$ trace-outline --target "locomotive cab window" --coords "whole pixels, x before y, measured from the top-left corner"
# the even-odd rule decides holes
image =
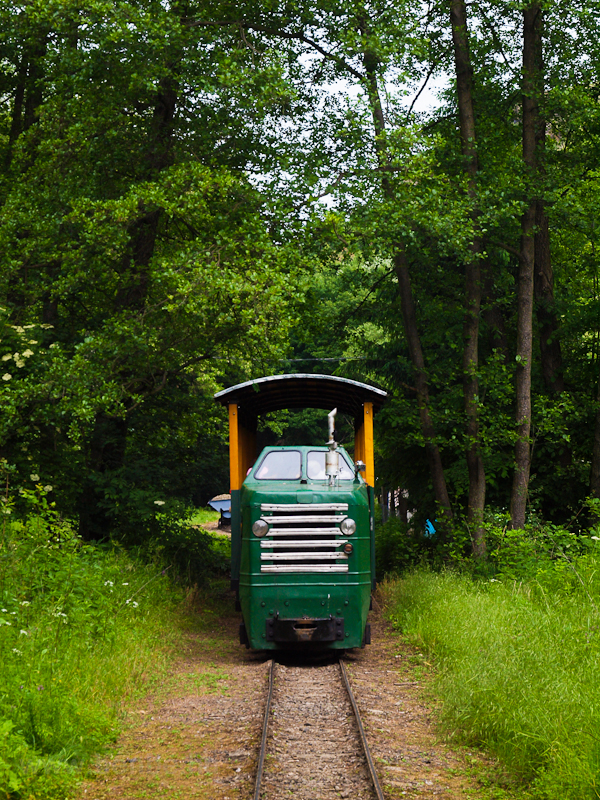
[[[326,480],[327,476],[325,471],[326,467],[325,463],[326,451],[309,451],[307,458],[307,478],[310,480]],[[338,450],[340,471],[338,475],[338,480],[354,480],[354,471],[347,461],[345,455],[342,451]]]
[[[291,451],[273,451],[267,454],[257,469],[254,474],[255,479],[260,480],[299,480],[301,477],[301,453],[298,451]]]

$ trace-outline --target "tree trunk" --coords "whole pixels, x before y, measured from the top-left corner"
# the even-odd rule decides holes
[[[398,282],[401,301],[401,313],[411,361],[414,370],[421,429],[424,439],[441,529],[446,530],[453,515],[446,484],[439,446],[435,441],[435,432],[429,409],[429,398],[427,377],[416,317],[416,312],[405,250],[400,243],[395,242],[393,261]],[[375,144],[380,167],[385,168],[389,162],[385,137],[386,125],[379,92],[377,74],[377,57],[367,49],[364,55],[364,64],[367,77],[369,102],[373,119],[375,134]],[[391,201],[394,196],[390,181],[384,171],[382,179],[382,186],[385,197]],[[363,26],[363,36],[367,26]]]
[[[537,177],[536,130],[539,124],[539,94],[542,75],[539,68],[542,36],[542,15],[540,3],[534,2],[524,10],[523,67],[523,160],[529,187],[527,198],[528,205],[521,222],[521,241],[518,285],[517,332],[516,414],[517,440],[515,446],[515,470],[512,489],[510,511],[512,528],[524,528],[531,461],[530,435],[531,429],[531,383],[533,348],[533,328],[532,323],[534,284],[536,204],[534,196],[536,190],[535,183]]]
[[[481,237],[475,232],[471,247],[472,258],[465,266],[465,315],[463,325],[463,393],[466,418],[466,457],[469,479],[468,511],[467,516],[471,529],[473,553],[478,557],[483,557],[486,551],[485,530],[483,525],[486,487],[485,473],[480,443],[479,424],[478,348],[481,301],[481,277],[480,256],[483,249]],[[452,0],[450,13],[455,61],[460,130],[464,167],[468,180],[468,193],[473,204],[472,219],[477,231],[477,173],[478,169],[472,87],[473,73],[470,57],[467,27],[466,6],[463,0]]]
[[[554,294],[554,282],[551,257],[548,219],[543,198],[539,198],[536,203],[535,268],[534,286],[536,310],[539,328],[541,365],[544,382],[548,393],[555,394],[564,391],[563,367],[560,341],[557,336],[559,325],[555,307]],[[546,147],[546,123],[545,114],[540,111],[538,106],[538,114],[536,122],[536,150],[537,168],[540,176],[545,174],[544,158]],[[544,66],[542,42],[542,34],[543,16],[539,18],[539,41],[535,47],[536,71],[539,76],[539,97],[543,96],[541,83],[544,73]]]

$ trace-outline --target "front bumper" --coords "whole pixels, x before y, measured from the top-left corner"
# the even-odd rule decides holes
[[[266,638],[267,642],[286,643],[315,643],[339,641],[343,641],[345,637],[344,630],[344,621],[343,617],[315,618],[305,618],[287,619],[278,617],[266,619]]]

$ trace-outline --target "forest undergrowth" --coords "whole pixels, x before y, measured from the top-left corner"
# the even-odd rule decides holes
[[[587,536],[577,536],[561,529],[505,532],[497,537],[487,566],[494,577],[449,570],[437,572],[421,566],[398,578],[388,579],[383,585],[389,616],[395,627],[434,658],[437,668],[434,690],[441,699],[441,725],[452,740],[483,748],[498,757],[511,783],[521,787],[523,796],[535,800],[583,800],[600,797],[600,739],[597,731],[600,696],[600,541],[594,530]]]
[[[177,644],[182,591],[170,579],[168,569],[111,545],[85,545],[71,527],[46,507],[22,521],[6,522],[0,530],[0,752],[0,798],[54,800],[67,796],[91,756],[116,737],[123,705],[144,692],[164,676],[170,652]]]

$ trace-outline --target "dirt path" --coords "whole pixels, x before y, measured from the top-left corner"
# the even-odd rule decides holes
[[[171,677],[161,689],[126,714],[123,732],[116,744],[93,765],[93,777],[82,786],[77,800],[251,800],[268,667],[266,655],[249,653],[237,643],[238,615],[233,612],[233,599],[228,597],[226,611],[212,618],[200,609],[191,631],[186,634],[187,652],[174,663]],[[346,664],[367,730],[367,734],[386,797],[426,800],[482,800],[496,796],[480,782],[492,765],[479,756],[451,748],[436,736],[432,708],[423,700],[423,686],[430,680],[431,670],[415,650],[402,643],[377,613],[373,613],[373,644],[363,650],[349,652]],[[313,800],[319,800],[318,788]]]

